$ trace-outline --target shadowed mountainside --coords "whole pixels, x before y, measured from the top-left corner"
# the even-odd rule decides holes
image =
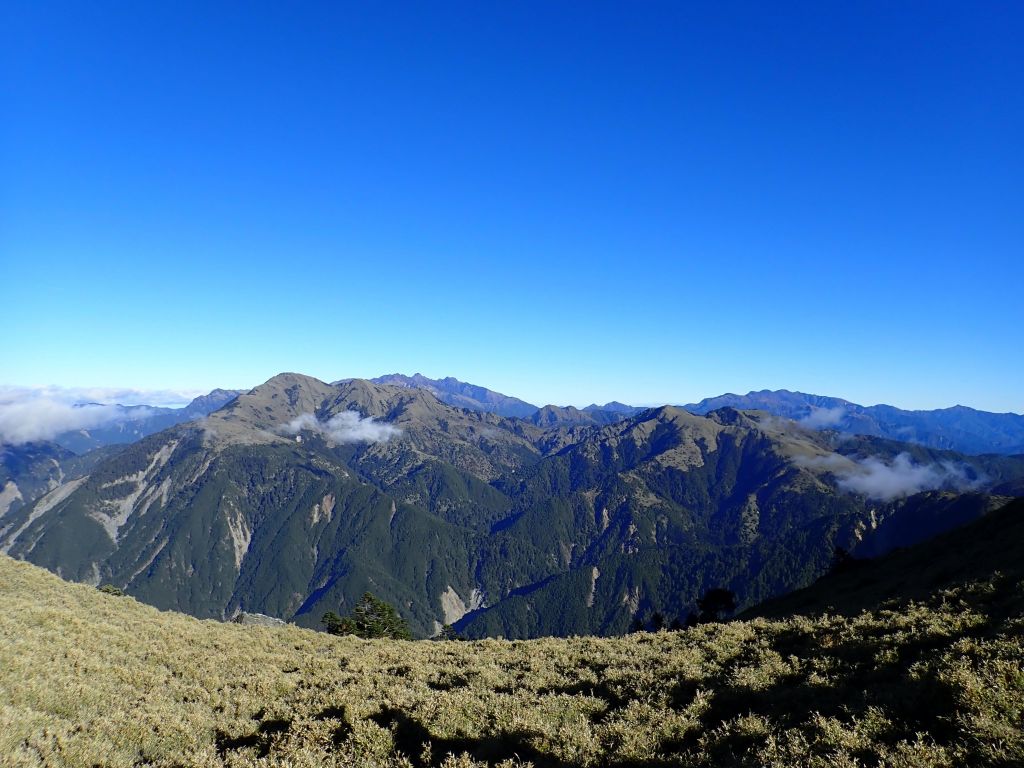
[[[851,616],[890,601],[901,603],[913,600],[927,600],[951,585],[992,580],[995,573],[1002,584],[1018,584],[1024,581],[1024,499],[1017,499],[978,519],[910,547],[898,549],[878,558],[847,560],[809,587],[766,602],[748,611],[744,616],[778,618],[796,614],[811,615],[834,613]]]

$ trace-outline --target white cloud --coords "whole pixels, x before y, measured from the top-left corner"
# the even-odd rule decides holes
[[[833,408],[822,408],[812,406],[811,412],[806,416],[800,419],[799,423],[808,428],[817,430],[837,426],[840,424],[846,415],[846,409],[840,405]]]
[[[175,390],[171,389],[149,390],[132,388],[104,387],[63,387],[53,386],[33,387],[0,385],[0,404],[37,399],[45,399],[67,404],[138,405],[147,405],[157,407],[179,407],[188,403],[197,396],[207,393],[201,390]]]
[[[385,442],[401,433],[400,429],[390,424],[376,421],[371,417],[362,418],[356,411],[347,410],[336,414],[326,421],[321,421],[310,413],[303,413],[281,428],[283,433],[295,435],[305,430],[321,434],[337,443],[376,442]]]
[[[122,409],[112,405],[89,405],[77,406],[45,398],[34,398],[18,402],[0,403],[0,443],[18,444],[51,439],[62,433],[75,430],[90,429],[124,420],[129,418]],[[142,418],[151,413],[150,409],[132,410],[131,418]]]
[[[968,490],[980,486],[985,478],[973,477],[967,465],[947,461],[929,464],[916,464],[907,452],[899,453],[890,464],[875,456],[856,460],[836,454],[804,460],[800,464],[808,467],[828,470],[834,474],[839,488],[875,499],[886,501],[924,491],[937,489]]]
[[[179,406],[190,401],[195,395],[189,392],[169,390],[142,390],[127,388],[102,388],[28,387],[0,385],[0,443],[16,444],[52,439],[64,432],[95,428],[129,420],[146,418],[154,413],[150,409],[135,407],[128,413],[118,405]]]

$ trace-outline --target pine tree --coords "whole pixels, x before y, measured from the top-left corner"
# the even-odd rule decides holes
[[[333,612],[326,612],[321,620],[327,631],[332,634],[343,635],[352,634],[365,639],[376,638],[411,639],[412,635],[406,623],[400,616],[394,607],[370,593],[366,592],[347,617],[342,617]]]
[[[698,600],[698,607],[700,611],[699,621],[702,623],[718,621],[725,615],[730,614],[736,610],[736,596],[732,591],[722,588],[715,588],[706,592],[704,596]]]
[[[463,639],[451,624],[444,624],[440,632],[436,635],[435,639],[440,640],[459,640]]]

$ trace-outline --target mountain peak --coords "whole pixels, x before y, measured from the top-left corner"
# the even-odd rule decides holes
[[[341,410],[357,410],[365,417],[372,417],[380,419],[390,419],[394,411],[407,409],[415,403],[419,410],[433,410],[435,405],[439,406],[440,402],[429,390],[401,383],[383,383],[373,380],[354,378],[338,383],[330,400],[324,404],[324,409],[334,414]]]
[[[229,436],[246,442],[253,438],[264,443],[277,429],[305,413],[315,414],[326,400],[336,393],[336,389],[330,385],[313,377],[288,372],[276,375],[249,391],[240,395],[225,406],[211,414],[208,430],[220,436]]]
[[[293,372],[283,372],[273,376],[265,382],[252,390],[268,387],[282,387],[291,386],[297,384],[311,384],[329,386],[324,382],[314,377],[299,373]]]
[[[184,412],[190,416],[204,416],[219,409],[233,400],[245,390],[228,390],[217,388],[212,390],[207,394],[196,397],[185,407]]]
[[[620,414],[632,415],[645,409],[639,407],[627,405],[618,401],[611,401],[600,406],[594,402],[581,410],[587,412],[593,412],[602,411]]]
[[[425,389],[442,402],[454,406],[471,410],[494,413],[503,416],[526,418],[540,410],[536,406],[478,385],[471,384],[449,376],[442,379],[431,379],[418,373],[411,376],[395,373],[371,379],[373,383],[399,386],[409,388]]]

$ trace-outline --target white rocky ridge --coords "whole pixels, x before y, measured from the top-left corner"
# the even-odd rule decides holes
[[[467,614],[484,606],[483,595],[477,588],[471,590],[468,603],[461,598],[452,586],[448,585],[447,589],[440,597],[445,624],[453,624]]]
[[[20,500],[24,499],[16,483],[12,480],[8,480],[0,492],[0,519],[6,514],[14,502]]]
[[[101,508],[93,511],[90,516],[101,524],[113,543],[118,543],[120,530],[134,513],[145,514],[157,497],[161,497],[161,503],[166,504],[171,481],[167,479],[156,485],[147,484],[169,460],[178,444],[176,440],[163,445],[154,454],[148,466],[136,473],[113,480],[100,486],[101,490],[112,488],[126,484],[136,486],[134,490],[116,501],[102,501]]]
[[[85,482],[86,478],[82,477],[68,482],[51,491],[37,501],[28,518],[16,529],[9,533],[3,533],[4,537],[0,546],[0,554],[8,554],[14,543],[19,537],[35,520],[55,507],[67,498]]]

